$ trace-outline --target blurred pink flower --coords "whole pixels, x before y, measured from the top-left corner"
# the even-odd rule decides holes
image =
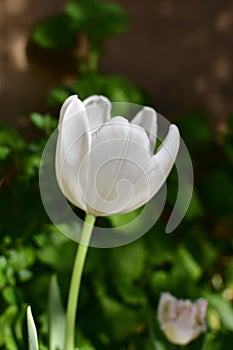
[[[161,328],[170,342],[179,345],[186,345],[200,335],[201,333],[206,331],[206,319],[207,301],[204,299],[199,299],[195,302],[191,302],[190,300],[177,299],[169,293],[162,293],[159,301],[158,310],[158,318]]]

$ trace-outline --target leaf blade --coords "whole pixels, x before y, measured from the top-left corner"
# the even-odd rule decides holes
[[[29,350],[39,350],[37,332],[36,327],[34,321],[31,310],[31,308],[32,307],[28,306],[27,311],[27,318],[28,336],[28,340]]]
[[[50,333],[49,342],[49,349],[52,350],[57,350],[57,349],[61,350],[64,348],[65,340],[65,332],[66,322],[65,313],[63,308],[61,296],[57,280],[57,278],[54,274],[51,279],[49,295],[49,335]]]

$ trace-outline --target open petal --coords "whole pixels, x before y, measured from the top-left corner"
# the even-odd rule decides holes
[[[152,157],[150,162],[148,165],[148,170],[146,174],[138,180],[138,181],[135,185],[135,194],[132,202],[130,206],[126,208],[123,212],[124,213],[131,211],[141,206],[147,202],[157,193],[164,183],[175,161],[179,148],[179,142],[180,138],[178,128],[174,125],[170,125],[169,131],[167,136],[156,154]]]
[[[187,344],[196,337],[192,328],[184,327],[185,326],[180,326],[175,322],[171,322],[169,323],[168,323],[164,330],[165,333],[168,339],[173,343],[179,345],[185,345]]]
[[[59,123],[59,127],[62,122],[67,120],[71,117],[77,114],[85,109],[85,107],[83,103],[78,97],[77,95],[73,95],[69,97],[68,97],[63,104],[60,111]]]
[[[206,323],[205,321],[208,304],[207,300],[201,298],[197,300],[196,305],[197,306],[199,322],[205,332],[206,328]]]
[[[163,169],[165,176],[167,176],[171,169],[175,161],[179,148],[180,142],[180,138],[179,131],[176,125],[172,124],[171,124],[169,128],[169,131],[164,141],[154,156],[154,161],[159,164],[162,169],[163,167]]]
[[[149,140],[144,129],[136,125],[130,125],[125,118],[119,117],[115,117],[105,124],[92,135],[92,144],[91,157],[89,162],[88,177],[88,191],[85,195],[85,200],[88,204],[90,213],[97,215],[107,215],[120,212],[129,205],[134,194],[134,185],[145,171],[145,169],[151,158],[149,150]]]
[[[136,124],[144,128],[148,135],[150,142],[150,151],[154,154],[155,144],[156,146],[157,128],[157,115],[156,111],[152,108],[148,107],[143,107],[135,116],[131,121],[131,124]]]
[[[73,204],[84,209],[85,211],[85,204],[82,200],[80,192],[80,187],[78,181],[78,171],[83,158],[89,154],[91,146],[91,136],[89,132],[89,125],[86,112],[83,103],[78,98],[74,99],[72,98],[68,104],[64,108],[62,116],[61,114],[62,123],[60,123],[58,135],[56,154],[56,172],[58,183],[64,194]]]
[[[111,105],[110,101],[105,97],[103,96],[93,95],[83,101],[84,105],[86,108],[91,134],[92,134],[103,124],[110,119]]]

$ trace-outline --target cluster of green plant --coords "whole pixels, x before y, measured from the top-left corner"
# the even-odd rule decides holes
[[[195,113],[178,118],[177,123],[192,158],[195,175],[195,186],[194,195],[186,217],[173,233],[165,234],[166,219],[176,199],[177,185],[176,172],[172,172],[168,180],[168,203],[161,218],[147,234],[133,243],[118,248],[104,249],[90,248],[84,272],[78,314],[77,343],[80,350],[130,350],[145,349],[167,350],[176,349],[164,337],[157,320],[157,304],[161,292],[167,291],[179,298],[206,298],[209,304],[207,317],[208,331],[184,348],[192,350],[228,350],[233,342],[233,259],[232,255],[233,241],[232,237],[233,181],[233,118],[229,118],[225,133],[217,137],[211,131],[203,114]],[[67,238],[50,223],[42,204],[39,191],[38,175],[41,155],[47,139],[56,126],[57,120],[49,115],[33,113],[30,120],[45,134],[38,140],[27,143],[15,129],[0,124],[0,335],[0,348],[6,350],[27,350],[27,335],[25,317],[26,306],[31,304],[38,331],[41,350],[45,349],[56,350],[48,337],[50,322],[49,310],[55,306],[47,303],[49,291],[53,287],[55,274],[60,288],[62,304],[66,302],[70,277],[77,244]],[[118,34],[127,27],[128,17],[118,5],[96,1],[70,0],[63,14],[43,21],[35,29],[32,38],[38,45],[50,50],[74,45],[77,34],[86,35],[90,50],[84,62],[77,62],[79,76],[72,86],[58,87],[51,92],[49,99],[58,107],[70,93],[78,93],[81,98],[94,94],[104,94],[112,100],[133,102],[142,104],[146,103],[144,94],[124,78],[102,76],[92,60],[101,54],[104,37]],[[132,218],[130,214],[98,220],[100,225],[117,226]]]

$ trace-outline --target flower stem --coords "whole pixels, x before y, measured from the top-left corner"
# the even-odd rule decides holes
[[[77,307],[80,288],[81,281],[85,260],[88,248],[88,244],[89,244],[95,221],[95,217],[87,214],[84,223],[81,236],[81,241],[77,251],[73,269],[70,286],[68,300],[66,319],[66,339],[65,350],[74,350],[75,346],[75,327],[76,313]]]
[[[88,69],[89,73],[96,73],[98,68],[98,63],[99,55],[97,51],[93,49],[92,49],[89,54],[88,63]]]

